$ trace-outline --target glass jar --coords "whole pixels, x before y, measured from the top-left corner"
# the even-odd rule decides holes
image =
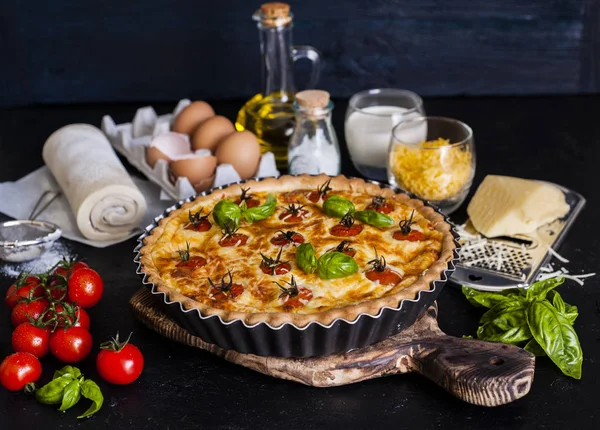
[[[333,176],[338,175],[341,171],[341,159],[339,146],[336,134],[331,122],[331,116],[334,104],[329,100],[329,93],[319,90],[307,90],[296,94],[296,100],[293,105],[295,113],[295,129],[289,144],[288,153],[288,170],[290,174],[325,174]]]
[[[425,115],[421,97],[410,91],[399,89],[383,88],[385,89],[373,89],[362,91],[353,95],[349,101],[346,116],[344,129],[346,142],[351,160],[357,170],[364,176],[368,178],[383,181],[387,180],[387,161],[389,144],[393,127],[401,121]]]
[[[411,193],[439,207],[444,213],[449,214],[456,210],[464,201],[472,184],[476,163],[473,133],[470,127],[464,123],[454,119],[439,117],[420,117],[401,122],[394,127],[389,149],[388,164],[388,180],[391,184]]]

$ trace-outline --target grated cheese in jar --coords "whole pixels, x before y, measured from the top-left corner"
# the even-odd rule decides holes
[[[443,200],[451,197],[462,191],[464,187],[468,186],[474,172],[473,155],[468,145],[451,145],[447,139],[440,138],[430,141],[423,141],[416,145],[406,145],[399,143],[394,146],[390,158],[390,168],[399,186],[427,200]]]

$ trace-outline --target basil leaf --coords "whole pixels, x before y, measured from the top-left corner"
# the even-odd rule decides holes
[[[533,354],[537,357],[543,356],[547,356],[545,352],[537,342],[535,339],[531,339],[524,347],[525,350]]]
[[[570,305],[565,303],[565,307],[566,307],[565,311],[563,315],[572,326],[578,316],[579,315],[577,306],[573,305]]]
[[[64,411],[70,408],[76,404],[80,399],[81,395],[80,388],[80,383],[78,379],[74,379],[65,387],[61,405],[58,410],[60,411]]]
[[[312,244],[308,243],[303,243],[296,248],[296,261],[298,265],[305,273],[310,274],[315,272],[317,268],[317,259],[315,254],[315,250]]]
[[[555,277],[551,278],[531,284],[527,290],[527,299],[537,299],[541,300],[545,299],[547,294],[552,290],[556,288],[561,285],[564,281],[564,277]]]
[[[224,228],[228,224],[233,223],[235,227],[239,226],[241,215],[241,211],[240,207],[233,202],[229,200],[222,200],[216,204],[213,210],[212,215],[215,222],[220,228]]]
[[[104,398],[100,389],[96,383],[89,379],[84,381],[81,385],[81,395],[90,400],[94,403],[81,415],[76,418],[83,418],[91,415],[97,412],[102,406]]]
[[[526,311],[527,304],[520,301],[521,300],[506,299],[505,301],[501,301],[496,304],[490,309],[485,313],[484,313],[480,319],[480,324],[484,324],[488,322],[492,321],[497,318],[502,314],[506,312],[510,312],[519,310]],[[525,324],[527,319],[524,319]]]
[[[323,279],[330,279],[346,277],[355,273],[358,271],[358,266],[356,262],[352,257],[340,252],[327,252],[320,257],[317,261],[317,268],[319,276]]]
[[[550,291],[546,298],[547,299],[552,302],[553,305],[559,313],[564,314],[566,310],[566,304],[558,292],[554,291]]]
[[[334,195],[326,199],[323,204],[323,209],[326,214],[333,217],[339,218],[343,218],[348,212],[353,213],[355,212],[355,207],[353,203],[349,200],[339,196]]]
[[[78,378],[82,375],[79,369],[75,367],[68,365],[66,365],[61,369],[54,372],[53,379],[55,379],[62,376],[68,376],[72,378]]]
[[[269,194],[264,204],[256,207],[250,208],[246,208],[245,200],[242,209],[242,214],[246,221],[250,223],[266,219],[272,215],[275,211],[277,202],[276,198],[271,194]]]
[[[551,359],[561,370],[566,375],[577,379],[581,378],[583,355],[581,347],[576,333],[569,321],[556,310],[548,300],[535,300],[529,307],[527,311],[527,320],[531,331],[535,339],[541,347]]]
[[[553,305],[557,310],[560,313],[573,325],[575,321],[578,316],[578,310],[577,306],[572,305],[565,303],[561,296],[557,291],[554,290],[549,292],[547,296],[547,300],[551,301]]]
[[[483,340],[506,343],[515,345],[531,339],[532,335],[527,323],[526,311],[524,307],[506,311],[499,314],[495,318],[479,327],[477,333],[478,339]]]
[[[366,224],[368,224],[378,228],[383,228],[391,226],[395,224],[393,219],[387,215],[378,212],[373,210],[365,210],[363,211],[358,211],[354,213],[354,217],[358,220]]]
[[[57,404],[61,403],[63,398],[65,387],[70,384],[74,380],[69,376],[62,376],[54,379],[39,389],[35,391],[35,397],[38,402],[45,404]]]
[[[475,306],[479,307],[483,306],[484,307],[491,308],[501,302],[523,298],[524,296],[521,289],[514,288],[495,293],[480,291],[466,286],[462,286],[462,292],[470,303]]]

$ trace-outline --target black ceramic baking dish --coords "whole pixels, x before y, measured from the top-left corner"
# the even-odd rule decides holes
[[[224,349],[264,356],[299,357],[322,356],[364,347],[380,341],[409,327],[434,302],[453,271],[458,260],[458,234],[452,229],[456,247],[446,269],[442,273],[441,279],[432,282],[431,289],[420,291],[416,299],[403,299],[397,308],[383,307],[377,315],[362,314],[352,321],[337,319],[327,326],[314,321],[301,329],[288,322],[277,328],[263,322],[251,326],[240,320],[225,322],[217,315],[203,316],[198,309],[185,309],[181,302],[168,300],[167,294],[158,291],[145,274],[140,262],[140,251],[143,245],[143,241],[157,225],[159,221],[167,216],[170,212],[179,208],[185,203],[193,200],[198,196],[192,196],[166,209],[164,213],[154,219],[152,224],[146,227],[144,232],[138,239],[138,244],[134,250],[137,267],[136,272],[142,277],[142,281],[164,306],[168,314],[180,325],[192,334]],[[207,195],[214,191],[224,189],[232,184],[228,184],[207,191],[198,195]],[[367,181],[389,189],[388,185],[373,181]],[[425,205],[432,207],[440,213],[439,209],[425,202]],[[410,194],[410,198],[417,198]]]

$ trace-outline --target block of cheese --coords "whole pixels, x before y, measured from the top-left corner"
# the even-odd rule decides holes
[[[532,233],[541,226],[565,215],[570,209],[561,190],[550,184],[539,181],[503,176],[488,175],[481,184],[470,202],[467,209],[471,222],[478,232],[487,237],[509,236],[520,234]]]

